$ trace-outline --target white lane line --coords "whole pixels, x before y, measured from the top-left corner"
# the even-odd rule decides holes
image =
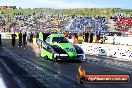
[[[0,88],[7,88],[7,87],[1,74],[0,75]]]

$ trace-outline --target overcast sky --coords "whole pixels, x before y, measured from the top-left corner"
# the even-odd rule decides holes
[[[6,5],[14,5],[18,7],[27,8],[44,8],[42,7],[51,8],[125,8],[132,9],[132,0],[0,0],[0,4],[1,6]]]

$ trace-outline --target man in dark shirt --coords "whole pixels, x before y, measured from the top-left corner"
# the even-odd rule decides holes
[[[38,31],[35,36],[36,36],[36,44],[38,41],[39,35]]]
[[[89,33],[87,31],[85,34],[85,38],[84,42],[88,42],[89,37]]]
[[[97,33],[96,38],[97,36],[97,43],[100,39],[100,33]]]
[[[22,33],[20,31],[19,36],[19,47],[22,47]]]
[[[75,36],[77,39],[78,41],[78,31],[77,33],[76,31]]]
[[[72,33],[69,33],[68,38],[71,39],[72,39]]]
[[[39,38],[39,33],[37,31],[36,36],[36,38]]]
[[[33,33],[31,31],[30,38],[30,43],[33,44]]]
[[[94,42],[93,41],[93,38],[94,34],[92,32],[90,35],[90,43]]]
[[[26,44],[26,40],[27,34],[26,31],[23,35],[23,46],[27,45]]]
[[[13,35],[12,33],[12,47],[15,47],[15,45],[17,34],[16,36],[15,31]]]

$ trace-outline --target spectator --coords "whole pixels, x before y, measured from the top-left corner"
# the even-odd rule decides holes
[[[22,47],[22,33],[20,31],[19,36],[19,46],[17,47]]]
[[[33,36],[34,36],[32,32],[31,31],[30,38],[30,43],[33,44]]]
[[[65,37],[68,37],[68,32],[67,31],[64,33]]]
[[[27,44],[26,39],[27,35],[26,31],[23,35],[23,46],[26,46],[26,42]]]
[[[90,43],[94,42],[93,41],[93,38],[94,34],[92,32],[90,35]]]
[[[101,16],[97,17],[92,17],[94,18],[90,17],[79,17],[75,18],[73,22],[72,23],[71,27],[70,28],[71,32],[74,28],[74,31],[85,31],[86,28],[86,30],[89,29],[93,29],[91,31],[95,32],[96,31],[102,31],[107,30],[106,23],[106,18],[104,17],[99,17]]]
[[[78,31],[77,33],[76,31],[75,36],[77,39],[78,41]]]
[[[89,33],[87,32],[85,33],[84,42],[88,42],[89,37]]]
[[[37,31],[36,36],[36,38],[39,38],[39,33]]]
[[[15,47],[15,45],[17,34],[16,36],[15,31],[13,35],[12,33],[12,47]]]
[[[71,39],[72,39],[72,33],[69,33],[68,38]]]
[[[100,39],[100,33],[96,33],[96,38],[95,43],[99,43],[98,42]]]

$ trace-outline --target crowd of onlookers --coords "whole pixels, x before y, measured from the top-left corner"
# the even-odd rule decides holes
[[[68,31],[74,32],[77,31],[92,31],[93,33],[100,32],[106,32],[109,28],[107,24],[108,23],[108,19],[105,17],[100,16],[94,17],[76,17],[78,16],[73,17],[69,15],[63,16],[65,15],[52,15],[38,14],[28,15],[18,14],[14,14],[14,16],[12,17],[6,16],[6,15],[2,17],[0,15],[0,31],[9,31],[7,32],[16,31],[39,31],[37,30],[49,32],[52,31],[56,31],[56,32],[60,31],[64,29],[66,29],[66,27],[72,19],[72,21],[68,29]],[[114,27],[120,31],[125,31],[131,28],[132,26],[132,18],[130,17],[125,17],[121,15],[119,15],[110,17],[114,21],[116,26]]]
[[[107,31],[108,28],[106,24],[107,24],[107,20],[106,17],[96,16],[98,17],[76,17],[73,22],[70,29],[72,31],[77,30],[75,31],[80,31],[78,30],[82,31],[86,31],[93,30],[91,31],[96,32]]]
[[[119,31],[122,31],[127,32],[132,31],[132,16],[124,16],[124,15],[120,13],[121,14],[117,14],[115,15],[110,17],[111,20],[112,18],[115,23],[115,29]]]
[[[36,15],[23,15],[15,14],[12,18],[7,16],[1,17],[0,20],[0,30],[5,31],[6,31],[10,32],[15,30],[16,31],[24,30],[25,31],[39,31],[37,30],[49,31],[53,30],[54,32],[54,30],[59,31],[63,29],[65,25],[66,27],[67,23],[71,17],[67,15],[68,16],[58,15],[46,15],[42,14]]]
[[[94,17],[81,17],[73,16],[75,17],[68,15],[53,15],[37,14],[35,13],[31,15],[24,15],[21,13],[19,14],[14,14],[14,16],[12,17],[7,16],[9,15],[1,16],[0,17],[0,31],[7,32],[12,32],[16,31],[19,32],[21,31],[22,33],[27,32],[27,33],[32,31],[33,33],[41,31],[44,32],[58,32],[67,31],[75,33],[78,32],[78,33],[86,31],[86,32],[90,32],[94,33],[94,34],[103,32],[107,32],[109,28],[108,29],[107,22],[108,24],[108,19],[105,17],[100,16]],[[128,28],[132,27],[132,18],[130,17],[125,17],[121,15],[117,15],[109,18],[113,19],[116,24],[118,29],[121,28],[125,30],[125,29],[127,25],[127,29]],[[70,24],[69,28],[66,31],[66,26],[68,25]]]

